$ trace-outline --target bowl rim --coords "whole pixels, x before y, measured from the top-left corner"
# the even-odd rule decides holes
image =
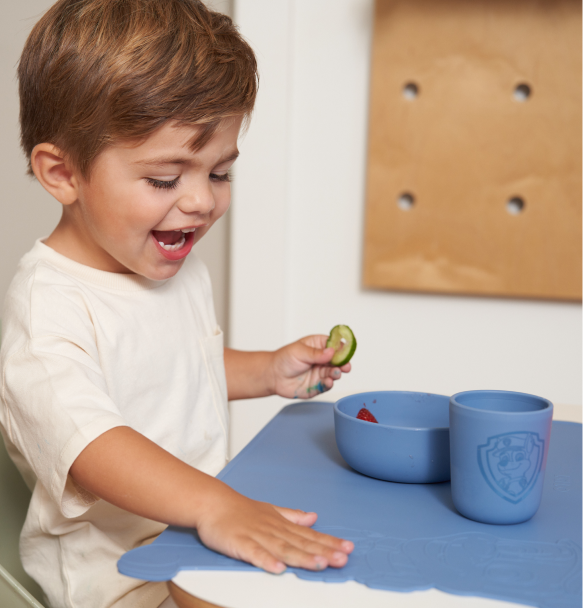
[[[339,404],[345,400],[360,396],[383,393],[388,394],[423,395],[442,397],[448,400],[448,408],[450,397],[441,394],[418,391],[379,390],[381,391],[371,391],[356,393],[341,398],[334,403],[334,413],[340,417],[361,424],[371,424],[371,423],[347,414],[339,410]],[[373,425],[377,428],[382,428],[416,432],[425,431],[449,431],[450,426],[441,426],[421,427],[401,426],[384,424],[379,422]]]
[[[463,410],[476,413],[476,414],[509,416],[513,415],[528,416],[539,416],[554,412],[554,406],[552,402],[544,397],[522,392],[493,389],[478,389],[459,392],[450,397],[450,404]],[[497,410],[493,411],[469,406],[459,402],[457,398],[464,395],[477,393],[489,394],[490,398],[499,399],[515,396],[526,397],[530,399],[535,399],[545,404],[545,407],[536,410],[522,411],[501,411]]]

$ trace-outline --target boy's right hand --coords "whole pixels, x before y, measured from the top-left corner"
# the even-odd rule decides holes
[[[344,566],[354,546],[352,542],[339,539],[310,529],[317,519],[317,514],[279,507],[244,497],[225,485],[223,498],[218,505],[209,505],[208,511],[203,514],[197,525],[198,534],[206,546],[221,553],[247,562],[268,572],[278,574],[283,572],[287,566],[299,567],[311,570],[321,570],[329,566],[336,567]]]
[[[80,453],[69,471],[76,483],[96,496],[137,515],[172,525],[196,528],[202,541],[210,548],[231,557],[243,560],[272,573],[282,573],[287,565],[320,571],[328,566],[341,567],[346,564],[348,554],[355,548],[352,543],[310,529],[317,519],[317,514],[277,507],[250,499],[238,493],[221,481],[186,464],[131,428],[122,426],[111,429],[94,440]]]

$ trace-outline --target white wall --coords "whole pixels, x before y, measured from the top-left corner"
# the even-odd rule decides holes
[[[261,76],[259,100],[251,128],[241,147],[232,214],[230,327],[232,347],[247,349],[273,348],[310,333],[327,333],[335,323],[351,325],[358,340],[353,372],[322,398],[333,401],[345,394],[374,389],[418,390],[447,394],[474,388],[508,389],[543,395],[556,403],[581,404],[581,306],[577,304],[488,298],[407,294],[365,290],[361,286],[369,63],[373,1],[367,0],[235,0],[235,20],[258,54]],[[231,405],[233,426],[231,447],[233,456],[286,401],[275,397],[251,403],[238,402]]]
[[[28,0],[24,2],[3,2],[0,24],[0,105],[0,135],[2,142],[0,149],[0,304],[3,299],[19,259],[31,248],[37,238],[47,235],[57,223],[60,216],[60,206],[37,182],[26,176],[26,162],[19,146],[18,100],[16,74],[16,68],[23,45],[34,24],[46,9],[53,3],[49,0]]]

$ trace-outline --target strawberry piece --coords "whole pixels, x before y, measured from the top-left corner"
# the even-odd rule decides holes
[[[374,416],[367,408],[363,407],[364,408],[361,408],[356,417],[358,419],[374,423],[378,423],[378,422]]]

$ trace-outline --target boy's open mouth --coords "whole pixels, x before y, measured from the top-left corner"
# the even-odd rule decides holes
[[[182,248],[186,241],[186,233],[184,233],[180,230],[164,231],[153,230],[152,232],[154,237],[161,247],[162,247],[167,251],[176,251]]]
[[[175,261],[182,259],[190,252],[194,243],[195,228],[187,228],[189,229],[167,230],[169,231],[151,230],[152,237],[160,253],[167,259]]]

